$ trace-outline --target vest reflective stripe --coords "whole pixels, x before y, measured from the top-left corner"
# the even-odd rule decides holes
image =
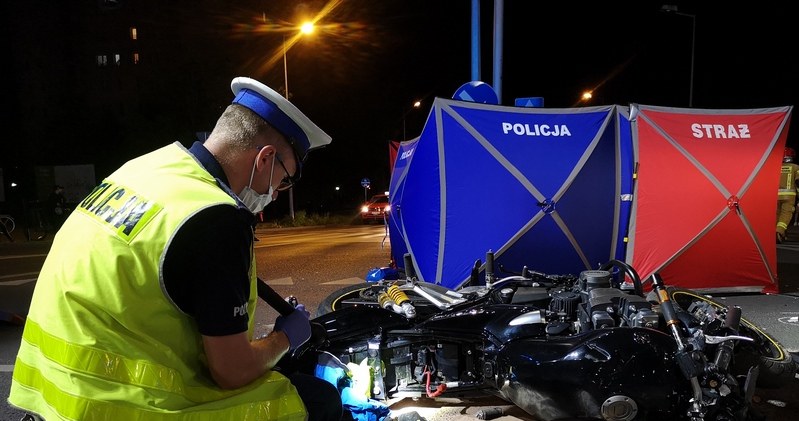
[[[38,324],[32,321],[26,324],[22,339],[32,344],[36,344],[44,357],[66,368],[123,383],[151,388],[173,393],[187,393],[181,374],[173,369],[146,361],[136,361],[109,352],[72,344],[60,339],[41,330]],[[194,397],[193,400],[207,400],[212,397],[210,393],[203,397]]]
[[[225,420],[258,421],[273,418],[298,421],[306,419],[305,410],[298,410],[293,397],[287,390],[278,389],[276,395],[263,400],[243,403],[233,407],[211,408],[196,407],[193,412],[149,410],[140,407],[76,396],[65,392],[49,381],[35,368],[17,361],[14,373],[14,391],[20,395],[30,395],[28,399],[36,399],[47,403],[50,408],[58,407],[58,413],[50,411],[43,411],[39,414],[49,421],[67,420],[84,421],[105,421],[114,420],[137,421],[194,421]]]

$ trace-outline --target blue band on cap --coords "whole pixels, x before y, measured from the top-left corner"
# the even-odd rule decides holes
[[[289,142],[296,151],[301,160],[304,159],[310,146],[310,142],[305,132],[287,115],[273,102],[256,92],[246,88],[239,91],[232,103],[241,105],[249,109],[257,114],[281,133],[288,138]]]

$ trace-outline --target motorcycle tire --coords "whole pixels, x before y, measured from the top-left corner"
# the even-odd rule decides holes
[[[335,291],[323,299],[318,306],[316,313],[317,317],[331,312],[340,309],[341,305],[344,300],[358,298],[370,301],[377,301],[377,295],[373,294],[375,283],[365,282],[344,287]]]
[[[737,354],[738,361],[745,366],[752,366],[756,364],[759,366],[759,374],[757,382],[757,387],[770,388],[780,388],[795,380],[797,366],[791,354],[775,339],[754,324],[742,317],[741,320],[740,333],[755,339],[755,343],[740,342],[738,346],[749,352],[741,352]],[[701,300],[719,308],[723,308],[727,306],[694,291],[673,287],[668,288],[670,299],[686,311],[693,301]]]
[[[378,285],[373,282],[365,282],[344,287],[335,291],[322,300],[318,306],[316,315],[320,316],[331,312],[340,309],[343,301],[356,298],[377,303],[378,288],[374,288]],[[449,289],[440,285],[431,283],[422,283],[425,287],[440,293],[445,294]],[[420,298],[412,293],[408,293],[410,300],[418,299]]]

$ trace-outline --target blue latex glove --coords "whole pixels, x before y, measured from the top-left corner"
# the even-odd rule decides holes
[[[341,392],[341,396],[343,407],[350,412],[354,420],[359,421],[385,421],[390,414],[390,408],[384,403],[377,400],[365,397],[359,393],[355,393],[351,387],[345,387]]]
[[[306,315],[306,318],[310,319],[310,312],[305,309],[307,308],[303,305],[305,304],[298,304],[295,308],[295,310],[298,310],[302,312]]]
[[[309,313],[301,303],[295,310],[286,316],[279,316],[276,320],[274,330],[281,331],[288,337],[290,344],[289,352],[293,352],[299,347],[309,340],[311,335],[311,328],[309,318]]]

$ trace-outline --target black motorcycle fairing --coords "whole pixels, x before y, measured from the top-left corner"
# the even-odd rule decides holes
[[[339,339],[347,339],[377,335],[382,331],[393,329],[401,329],[410,327],[411,325],[408,319],[391,311],[372,306],[353,306],[319,316],[311,320],[324,327],[328,341],[335,341]]]
[[[684,407],[690,386],[674,362],[674,355],[677,349],[673,339],[660,331],[644,328],[611,328],[587,332],[576,336],[541,339],[530,338],[511,341],[496,352],[496,387],[504,398],[515,403],[527,412],[541,419],[551,419],[585,417],[602,418],[603,406],[610,400],[632,400],[628,407],[635,407],[638,414],[637,419],[673,419],[676,409]],[[492,359],[492,349],[486,349],[487,358]]]
[[[521,305],[490,304],[473,306],[439,314],[423,322],[419,326],[432,331],[436,331],[456,333],[460,335],[466,335],[482,337],[496,344],[501,344],[518,337],[541,336],[545,334],[546,323],[526,323],[512,326],[511,321],[523,314],[539,310],[535,308]]]

